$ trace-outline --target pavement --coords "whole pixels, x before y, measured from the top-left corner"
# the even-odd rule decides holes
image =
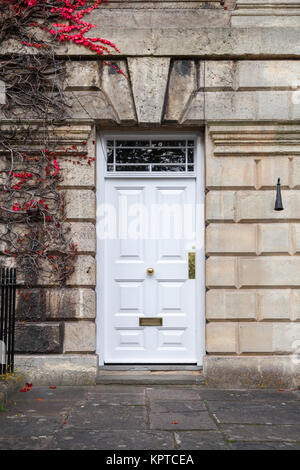
[[[33,386],[31,390],[25,393],[16,392],[6,404],[7,411],[0,412],[0,450],[16,449],[83,450],[184,450],[300,450],[300,391],[258,390],[219,390],[197,385],[168,386],[130,385],[108,385],[61,387],[54,388]]]

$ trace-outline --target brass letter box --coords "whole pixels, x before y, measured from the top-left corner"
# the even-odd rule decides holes
[[[162,317],[140,317],[139,320],[139,326],[162,326],[163,322],[162,319],[163,321]]]

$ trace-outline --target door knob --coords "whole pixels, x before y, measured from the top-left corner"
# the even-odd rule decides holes
[[[152,268],[147,268],[147,272],[150,276],[151,275],[154,273],[154,269]]]

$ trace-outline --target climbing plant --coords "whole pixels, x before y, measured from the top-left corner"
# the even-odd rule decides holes
[[[0,60],[0,76],[5,85],[6,101],[1,107],[2,120],[0,128],[0,246],[2,255],[14,260],[27,287],[41,283],[45,285],[56,283],[63,285],[74,271],[74,264],[78,251],[76,244],[72,241],[70,225],[66,222],[65,207],[65,194],[61,188],[64,179],[63,168],[75,165],[79,172],[82,165],[90,165],[94,158],[88,156],[86,141],[69,147],[61,145],[57,136],[57,127],[65,123],[71,113],[71,106],[65,96],[63,89],[63,84],[65,77],[65,62],[56,58],[56,48],[62,43],[71,42],[79,46],[84,47],[99,55],[108,54],[112,51],[118,52],[117,47],[108,40],[98,37],[92,37],[89,32],[97,26],[85,21],[85,17],[101,6],[101,0],[97,0],[91,3],[86,0],[0,0],[0,45],[10,47],[13,51]]]

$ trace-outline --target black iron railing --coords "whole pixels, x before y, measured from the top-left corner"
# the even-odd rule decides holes
[[[1,282],[1,299],[0,322],[0,375],[15,371],[14,370],[14,341],[15,319],[16,293],[16,268],[0,268]]]

